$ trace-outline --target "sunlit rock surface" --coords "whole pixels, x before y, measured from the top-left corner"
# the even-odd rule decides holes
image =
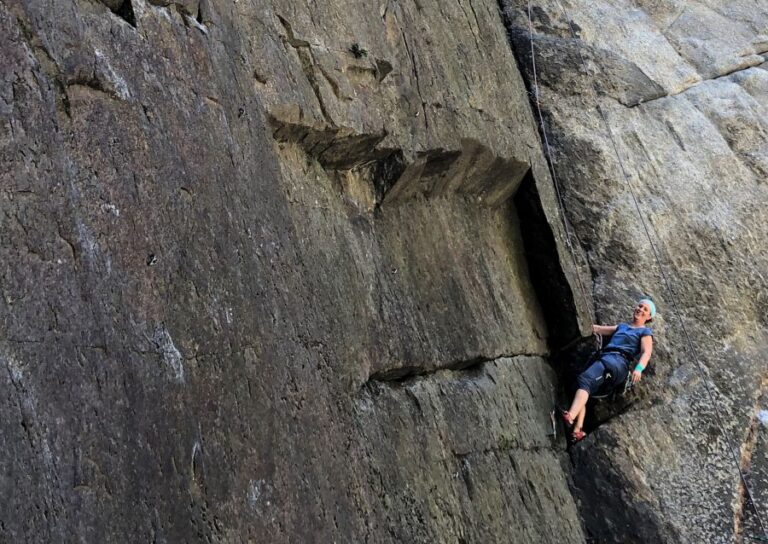
[[[588,532],[601,542],[730,542],[762,535],[745,497],[737,466],[746,472],[764,520],[768,514],[764,425],[757,416],[767,403],[764,392],[768,349],[768,279],[768,227],[765,210],[768,199],[768,87],[767,54],[768,5],[757,2],[533,2],[530,8],[540,99],[569,218],[586,252],[593,275],[597,320],[610,323],[628,318],[628,299],[636,293],[651,292],[662,310],[656,328],[655,374],[631,400],[624,414],[610,420],[574,452],[576,484]],[[503,2],[512,43],[529,85],[533,84],[527,2]],[[630,193],[635,195],[662,264],[660,271]],[[703,366],[699,368],[689,349],[683,325]],[[617,151],[597,108],[605,114]],[[626,183],[616,150],[628,177]]]

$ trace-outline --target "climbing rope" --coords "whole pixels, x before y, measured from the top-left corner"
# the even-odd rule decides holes
[[[662,265],[660,254],[653,240],[638,201],[636,194],[626,170],[612,130],[605,113],[599,104],[597,87],[594,81],[590,79],[590,85],[594,93],[595,105],[605,127],[618,161],[624,179],[660,272],[661,277],[669,296],[673,311],[680,325],[690,352],[696,362],[712,406],[716,406],[714,394],[706,377],[706,370],[697,353],[684,322],[677,301],[677,295]],[[758,509],[745,475],[740,465],[736,451],[729,437],[724,432],[723,435],[734,462],[746,495],[765,538],[750,536],[754,540],[768,540],[768,532]],[[547,139],[539,102],[539,92],[535,65],[531,0],[528,0],[528,19],[534,82],[534,89],[538,113],[550,163],[554,173],[554,165]],[[570,17],[561,0],[556,0],[568,25],[571,36],[574,40],[578,39]],[[578,49],[582,69],[587,76],[586,62],[580,49]],[[725,430],[724,422],[716,409],[715,414],[721,429]],[[676,276],[674,265],[670,263],[670,267]]]
[[[575,235],[572,230],[565,214],[565,208],[559,182],[552,157],[552,153],[548,138],[547,133],[544,127],[544,121],[539,101],[539,97],[533,38],[530,11],[530,0],[529,3],[529,35],[531,47],[531,57],[534,82],[534,91],[533,96],[536,103],[541,131],[549,160],[548,162],[554,185],[559,210],[565,233],[565,239],[574,267],[574,271],[579,288],[585,305],[588,305],[589,298],[587,296],[586,289],[582,280],[579,266],[576,256],[576,251],[572,243],[572,239]],[[574,342],[578,340],[577,337]]]

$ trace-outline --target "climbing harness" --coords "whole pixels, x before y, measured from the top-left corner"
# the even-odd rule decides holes
[[[623,397],[634,387],[631,370],[633,359],[631,355],[621,350],[603,347],[603,336],[595,332],[593,335],[595,348],[587,358],[585,363],[580,366],[581,370],[579,372],[583,371],[590,367],[594,362],[598,361],[603,354],[608,353],[618,353],[622,355],[628,364],[628,370],[627,375],[622,384],[613,384],[614,375],[612,370],[608,369],[603,374],[603,384],[597,392],[590,395],[590,399],[597,400],[601,400],[618,397]]]
[[[598,98],[599,94],[595,82],[590,80],[591,87],[594,93],[596,109],[599,113],[617,158],[627,188],[639,217],[670,300],[672,309],[678,320],[690,353],[696,362],[711,404],[716,405],[714,395],[710,386],[706,379],[706,372],[687,330],[677,303],[677,295],[668,277],[663,268],[659,251],[653,241],[649,229],[626,170],[612,130],[605,113],[600,106]],[[548,142],[539,100],[539,93],[535,62],[531,0],[527,0],[530,47],[534,83],[535,101],[547,153],[552,171],[558,197],[560,193],[557,181],[554,175],[554,163]],[[723,435],[736,467],[746,495],[751,505],[761,530],[765,538],[750,536],[754,540],[768,541],[768,532],[758,509],[745,475],[739,463],[739,459],[729,437],[723,433]],[[571,18],[560,0],[556,0],[559,7],[568,25],[571,36],[574,40],[578,39]],[[581,66],[587,76],[586,62],[580,49],[578,50]],[[718,411],[714,411],[721,430],[726,428]],[[670,268],[675,272],[674,265],[670,263]],[[572,246],[568,244],[574,259]]]
[[[600,400],[611,398],[618,396],[623,397],[633,388],[632,373],[628,372],[623,384],[619,386],[612,384],[613,378],[613,373],[609,369],[604,375],[604,379],[606,383],[611,384],[609,389],[604,391],[600,390],[596,393],[590,396],[591,399]]]

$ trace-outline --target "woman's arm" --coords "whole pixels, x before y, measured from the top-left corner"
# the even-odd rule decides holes
[[[632,374],[632,379],[633,383],[639,382],[642,376],[642,372],[646,367],[651,356],[653,347],[652,336],[648,335],[641,338],[641,352],[639,360]]]
[[[614,334],[617,329],[617,325],[610,326],[604,325],[593,325],[592,327],[593,333],[599,334],[603,336],[608,336]]]

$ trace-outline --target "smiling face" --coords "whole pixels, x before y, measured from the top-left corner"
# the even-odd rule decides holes
[[[633,313],[633,321],[643,324],[651,320],[651,309],[649,305],[644,301],[640,301],[635,307]]]

